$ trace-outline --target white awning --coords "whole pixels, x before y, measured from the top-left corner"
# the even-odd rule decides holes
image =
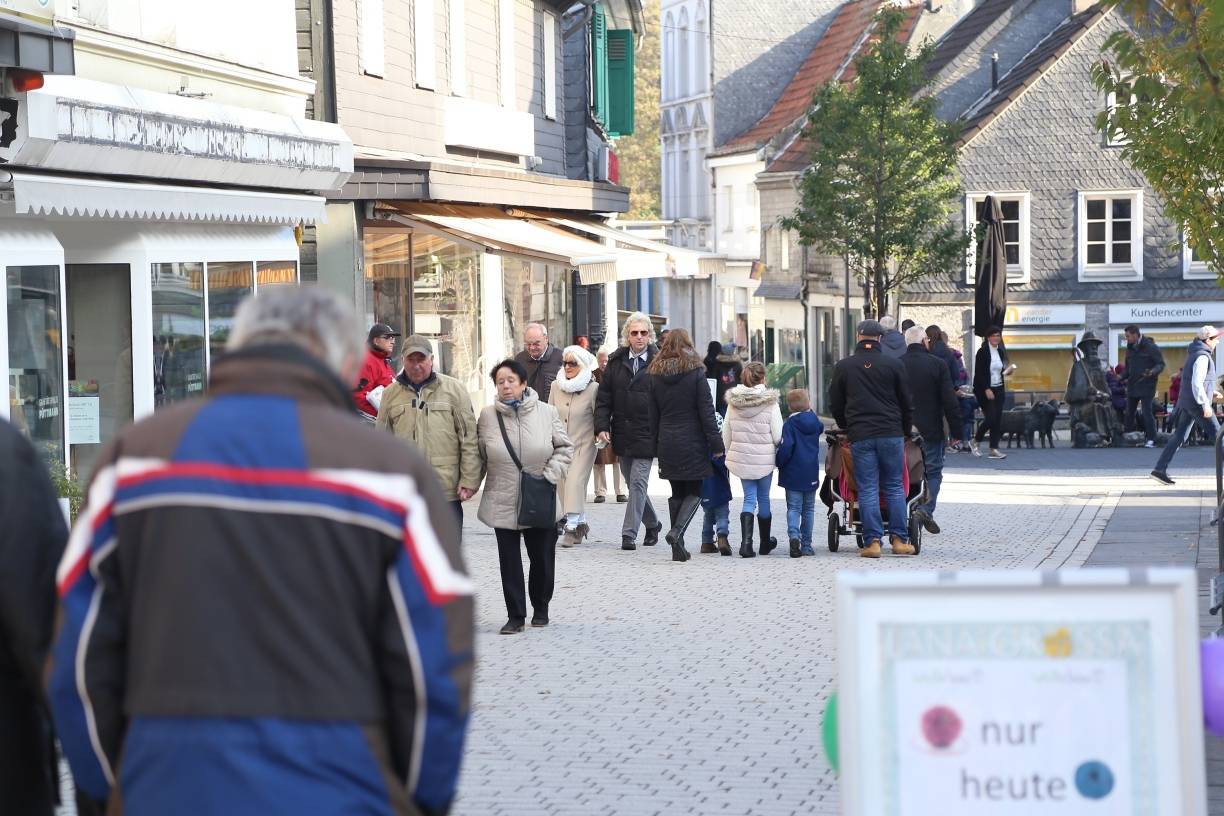
[[[17,214],[127,219],[275,224],[312,224],[325,221],[325,199],[317,196],[122,182],[53,175],[38,175],[13,172],[11,178]]]
[[[546,220],[568,228],[582,231],[648,251],[664,253],[667,257],[674,278],[705,278],[725,270],[725,256],[675,246],[634,235],[633,233],[611,227],[602,221],[583,219],[575,219],[543,215]]]
[[[578,270],[583,284],[601,284],[619,281],[668,276],[667,257],[661,253],[628,250],[591,241],[540,220],[518,217],[491,207],[397,203],[388,205],[397,212],[396,219],[422,231],[442,234],[494,254],[527,257],[553,263],[560,263]]]

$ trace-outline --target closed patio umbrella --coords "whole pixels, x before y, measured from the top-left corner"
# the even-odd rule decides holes
[[[984,227],[976,241],[974,333],[984,338],[991,327],[1003,328],[1007,303],[1007,265],[1003,217],[999,202],[991,196],[987,196],[981,205],[982,211],[978,220]]]

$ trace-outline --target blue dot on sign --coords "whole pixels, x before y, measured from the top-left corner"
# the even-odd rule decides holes
[[[1087,799],[1102,799],[1109,795],[1114,786],[1114,775],[1107,765],[1099,761],[1087,761],[1078,766],[1075,775],[1075,784],[1079,793]]]

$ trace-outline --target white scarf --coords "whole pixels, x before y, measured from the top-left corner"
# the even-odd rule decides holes
[[[566,379],[563,370],[556,379],[555,384],[560,387],[563,392],[571,394],[578,393],[586,389],[592,380],[593,375],[591,370],[587,369],[582,369],[579,373],[572,378]]]

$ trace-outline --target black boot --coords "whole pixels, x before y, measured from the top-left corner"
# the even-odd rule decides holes
[[[740,513],[741,536],[742,538],[739,553],[742,558],[751,558],[756,556],[753,547],[753,527],[754,515],[751,513]]]
[[[760,545],[760,551],[762,555],[767,555],[777,547],[777,539],[770,536],[771,517],[762,517],[758,516],[757,519],[759,531]]]
[[[692,558],[685,548],[684,535],[696,512],[700,505],[700,496],[688,495],[677,501],[676,510],[674,517],[672,529],[666,534],[666,540],[672,548],[673,560],[683,562]]]

